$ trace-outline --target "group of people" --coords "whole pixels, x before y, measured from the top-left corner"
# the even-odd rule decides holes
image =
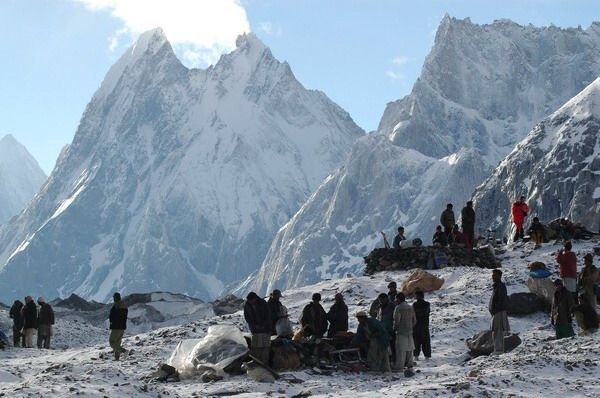
[[[251,356],[265,364],[269,364],[271,336],[286,338],[300,344],[308,340],[346,338],[352,335],[351,345],[358,348],[365,355],[369,369],[376,371],[389,371],[393,368],[404,372],[408,376],[413,375],[414,358],[419,356],[421,351],[426,358],[431,358],[431,349],[429,325],[430,304],[424,300],[424,292],[417,292],[415,303],[409,305],[404,294],[397,291],[396,282],[391,282],[388,286],[388,292],[380,294],[372,304],[369,313],[360,310],[356,315],[358,325],[355,335],[348,332],[349,315],[347,306],[341,293],[336,294],[332,305],[327,312],[321,304],[321,293],[314,293],[310,302],[303,308],[300,320],[301,328],[294,333],[286,308],[281,302],[281,291],[274,290],[267,301],[253,292],[248,294],[244,307],[244,316],[251,333]]]
[[[25,296],[25,304],[19,300],[15,300],[10,309],[9,315],[13,322],[13,345],[16,347],[22,346],[28,348],[33,348],[33,337],[37,330],[37,347],[49,349],[52,332],[52,327],[55,321],[54,316],[54,312],[50,304],[46,303],[44,297],[39,297],[37,301],[37,305],[31,296]]]
[[[462,232],[457,224],[452,203],[448,203],[445,210],[441,213],[440,220],[440,225],[437,226],[433,238],[433,244],[438,245],[445,246],[452,243],[461,244],[471,248],[475,246],[475,227],[476,215],[474,210],[472,201],[468,201],[461,211],[461,220]]]
[[[13,346],[18,347],[33,348],[33,335],[37,333],[37,347],[40,348],[50,349],[50,343],[55,321],[54,311],[51,305],[47,303],[43,297],[39,297],[37,301],[38,307],[31,296],[26,296],[24,305],[20,300],[15,300],[9,311],[9,315],[13,322]],[[122,341],[127,325],[128,308],[122,301],[119,293],[115,293],[113,296],[114,303],[110,310],[109,317],[109,326],[110,330],[109,343],[114,353],[115,361],[128,352],[128,351],[122,347]]]

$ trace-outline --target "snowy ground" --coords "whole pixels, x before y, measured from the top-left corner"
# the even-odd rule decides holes
[[[268,396],[279,397],[305,396],[322,397],[427,396],[517,397],[558,396],[600,397],[600,333],[592,336],[552,341],[553,333],[546,315],[542,313],[522,318],[510,318],[512,330],[520,334],[524,343],[512,352],[501,356],[481,357],[467,361],[464,339],[490,326],[487,307],[491,286],[491,271],[482,269],[461,267],[432,271],[446,280],[442,289],[426,297],[432,304],[431,324],[433,359],[418,361],[416,377],[406,378],[401,374],[382,375],[370,373],[354,374],[338,372],[330,376],[316,375],[309,370],[292,373],[305,383],[294,384],[284,381],[267,384],[256,383],[243,376],[236,376],[220,382],[204,384],[196,380],[187,380],[177,383],[148,383],[142,379],[156,369],[159,363],[166,362],[180,339],[204,337],[208,326],[216,324],[234,324],[247,331],[241,312],[230,315],[215,316],[178,326],[168,327],[126,338],[124,345],[135,352],[124,361],[112,362],[107,340],[107,330],[73,319],[58,319],[53,350],[11,349],[0,351],[0,396],[83,396],[87,397],[148,396],[198,397],[217,396],[256,397]],[[392,280],[400,282],[408,276],[409,272],[388,272],[369,277],[346,278],[283,292],[283,302],[290,311],[292,321],[297,321],[302,307],[309,301],[311,293],[320,291],[324,298],[324,307],[328,309],[337,291],[344,293],[351,314],[368,307],[373,298]],[[532,251],[527,243],[524,247],[510,248],[501,257],[505,279],[509,293],[526,291],[527,263],[537,259],[554,267],[552,253],[560,246],[548,243],[540,250]],[[599,242],[575,243],[579,260]],[[1,309],[2,327],[6,331],[7,312]],[[356,328],[355,318],[351,316],[351,330]]]

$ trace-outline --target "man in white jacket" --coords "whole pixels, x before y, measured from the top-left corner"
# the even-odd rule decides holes
[[[396,306],[394,312],[394,327],[396,342],[395,348],[396,350],[396,356],[395,369],[400,371],[404,370],[405,376],[409,377],[414,375],[413,368],[413,352],[415,347],[413,337],[413,329],[416,323],[416,316],[413,307],[406,302],[404,293],[399,292],[396,297]]]

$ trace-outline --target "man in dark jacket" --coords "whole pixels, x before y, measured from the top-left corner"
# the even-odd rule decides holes
[[[394,281],[393,281],[388,284],[388,291],[387,295],[389,300],[391,303],[395,303],[397,293],[397,283]]]
[[[127,324],[128,309],[126,305],[122,302],[120,293],[116,292],[113,296],[114,303],[110,311],[109,318],[111,332],[109,339],[109,343],[112,349],[113,349],[115,361],[119,360],[122,354],[125,356],[127,354],[127,350],[123,348],[121,344]]]
[[[475,245],[474,233],[475,227],[475,212],[473,208],[473,201],[468,201],[464,207],[461,212],[461,219],[462,229],[468,240],[468,247],[474,247]]]
[[[268,306],[269,306],[270,316],[272,326],[271,331],[271,335],[277,335],[276,328],[276,324],[281,312],[283,306],[280,301],[281,295],[281,291],[277,289],[274,289],[267,302]]]
[[[38,316],[37,311],[37,307],[32,297],[28,295],[25,299],[25,304],[22,310],[24,322],[25,347],[29,348],[33,348],[33,335],[37,326],[37,320]]]
[[[381,293],[378,297],[380,304],[378,313],[377,318],[381,323],[390,337],[390,341],[391,357],[392,363],[395,363],[396,356],[395,349],[395,335],[393,327],[394,327],[394,317],[395,301],[393,302],[389,299],[389,295],[384,294],[386,293]],[[397,292],[393,295],[395,300],[397,296]]]
[[[572,293],[568,291],[561,280],[558,279],[554,281],[555,289],[551,310],[551,323],[555,328],[556,339],[571,337],[575,335],[572,325],[571,311],[574,305],[574,299]]]
[[[348,332],[348,308],[344,301],[342,293],[337,293],[334,298],[335,302],[331,307],[327,314],[327,319],[329,322],[329,326],[327,334],[327,337],[331,338],[335,336],[338,332]]]
[[[255,292],[250,292],[247,296],[244,308],[244,317],[252,334],[251,339],[250,355],[267,365],[269,364],[270,356],[271,331],[272,325],[269,307],[266,301],[258,296]]]
[[[303,326],[310,324],[314,331],[314,335],[319,338],[323,337],[323,336],[327,330],[328,323],[327,322],[327,315],[320,303],[321,297],[320,293],[314,293],[312,296],[312,301],[304,307],[301,317],[300,321]]]
[[[435,246],[440,246],[444,247],[448,245],[448,237],[446,233],[442,231],[442,226],[438,225],[432,239],[432,244]]]
[[[24,320],[22,312],[23,304],[20,300],[15,300],[11,307],[9,315],[12,320],[13,318],[13,345],[17,348],[20,344],[25,348],[25,340],[23,332]]]
[[[426,359],[431,357],[431,349],[429,325],[430,307],[430,303],[424,300],[424,293],[418,290],[415,294],[417,300],[413,303],[413,307],[416,317],[416,323],[413,332],[414,343],[415,345],[414,356],[416,359],[420,355],[421,349]]]
[[[52,326],[55,322],[53,309],[50,305],[46,303],[43,297],[38,297],[38,303],[40,306],[38,317],[38,329],[37,344],[38,348],[50,349],[50,341],[52,333]]]
[[[393,244],[393,248],[396,249],[400,249],[401,241],[406,240],[405,236],[404,235],[404,227],[400,226],[397,230],[398,232],[394,239]]]
[[[489,311],[492,316],[491,327],[494,346],[494,354],[499,354],[504,353],[504,334],[510,330],[507,315],[508,299],[507,290],[505,284],[501,281],[502,273],[499,269],[494,269],[492,272],[493,286],[493,293],[489,303]]]
[[[453,210],[453,205],[450,203],[448,203],[446,209],[442,213],[440,217],[440,223],[444,228],[444,233],[446,234],[448,243],[452,242],[452,235],[451,237],[452,230],[456,222],[455,217]]]

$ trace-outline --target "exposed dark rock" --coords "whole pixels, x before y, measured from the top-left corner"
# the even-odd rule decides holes
[[[56,299],[51,302],[52,306],[65,308],[77,311],[93,311],[104,308],[107,305],[93,301],[88,301],[84,299],[73,293],[68,298],[64,299]]]
[[[375,249],[364,258],[366,265],[365,273],[370,274],[378,271],[391,270],[404,270],[416,268],[427,269],[433,269],[438,268],[436,261],[436,257],[444,256],[447,266],[474,266],[482,268],[496,268],[501,266],[500,262],[496,259],[492,249],[488,246],[472,249],[456,246],[443,247],[429,246],[422,246],[420,247],[413,247],[396,250],[392,249],[379,248]]]
[[[244,300],[235,296],[230,294],[212,302],[213,310],[216,315],[222,315],[231,314],[241,310],[244,304]]]
[[[509,296],[509,305],[507,311],[508,315],[515,316],[522,316],[531,314],[548,309],[546,304],[542,298],[533,293],[522,292],[520,293],[514,293]]]
[[[465,341],[466,345],[469,349],[472,356],[490,355],[493,351],[493,347],[492,330],[487,330],[485,331],[481,331]],[[504,344],[505,352],[511,351],[522,343],[519,336],[515,334],[504,337]]]

